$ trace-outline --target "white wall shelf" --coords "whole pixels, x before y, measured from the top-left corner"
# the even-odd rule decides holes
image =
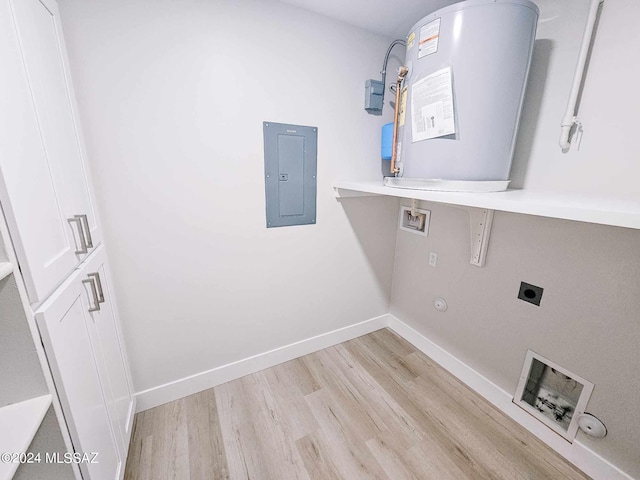
[[[338,198],[380,195],[419,200],[454,205],[480,208],[599,224],[640,229],[640,202],[616,200],[589,196],[520,190],[509,190],[502,192],[480,193],[445,192],[403,189],[384,186],[381,181],[339,181],[332,184]]]
[[[13,271],[13,265],[9,262],[0,262],[0,280],[1,280],[10,275]]]
[[[5,453],[18,452],[26,452],[40,426],[52,402],[52,394],[45,395],[10,405],[0,408],[0,433],[0,452]],[[20,463],[8,463],[0,462],[0,480],[7,480],[12,478]]]

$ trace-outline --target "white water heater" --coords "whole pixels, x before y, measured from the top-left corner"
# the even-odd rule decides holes
[[[425,17],[414,25],[407,37],[405,65],[409,68],[400,95],[398,142],[397,149],[399,173],[396,177],[385,177],[385,183],[390,186],[433,190],[494,191],[507,189],[519,120],[532,53],[539,10],[535,4],[527,0],[467,0],[441,9]]]

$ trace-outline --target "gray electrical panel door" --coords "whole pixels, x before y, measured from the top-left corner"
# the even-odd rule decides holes
[[[263,122],[264,142],[266,216],[267,228],[285,226],[311,224],[316,223],[317,163],[317,128],[313,127],[267,122]]]

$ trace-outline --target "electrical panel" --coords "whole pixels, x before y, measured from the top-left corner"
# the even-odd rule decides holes
[[[317,127],[263,122],[264,146],[266,218],[267,228],[286,226],[312,224],[316,224],[317,162]]]

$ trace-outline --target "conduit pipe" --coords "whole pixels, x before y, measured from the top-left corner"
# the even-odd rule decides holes
[[[387,51],[383,62],[383,66],[381,72],[383,88],[382,99],[382,103],[384,107],[384,98],[386,90],[386,74],[387,66],[390,54],[395,45],[399,45],[406,46],[405,40],[400,39],[396,39],[389,46]]]
[[[576,115],[576,109],[577,101],[584,74],[588,54],[594,32],[599,6],[605,0],[590,0],[590,4],[587,22],[584,32],[575,73],[566,112],[561,123],[561,130],[560,145],[563,151],[568,151],[571,145],[570,136],[570,132],[573,126],[579,123],[579,119]]]

